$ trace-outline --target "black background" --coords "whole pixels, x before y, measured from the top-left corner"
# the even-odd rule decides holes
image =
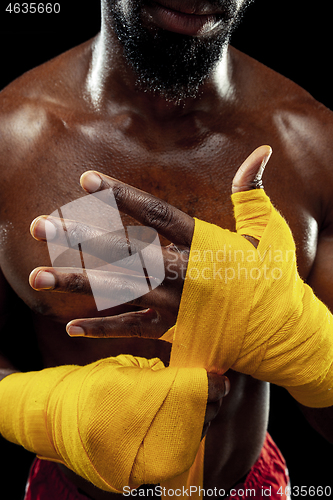
[[[233,45],[296,82],[307,90],[318,100],[333,110],[333,101],[331,87],[332,70],[331,66],[332,34],[329,6],[328,2],[304,2],[304,0],[258,0],[250,7],[232,40]],[[99,1],[60,0],[61,14],[10,14],[4,10],[9,2],[1,0],[0,15],[1,66],[0,77],[0,89],[26,71],[95,35],[99,31],[100,21]],[[325,442],[306,422],[295,403],[282,388],[272,387],[270,427],[270,432],[280,447],[287,460],[293,486],[325,486],[333,484],[333,469],[332,446]],[[20,473],[22,466],[27,469],[33,457],[18,447],[2,442],[7,454],[1,461],[1,486],[12,485],[11,493],[5,494],[8,500],[20,500],[24,487],[24,474]]]

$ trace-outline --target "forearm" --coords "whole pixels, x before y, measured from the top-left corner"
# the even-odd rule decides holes
[[[225,371],[229,368],[287,388],[296,400],[302,404],[313,407],[330,407],[333,403],[333,317],[324,304],[317,299],[311,290],[298,275],[295,256],[295,245],[289,228],[284,220],[273,208],[263,191],[257,191],[233,194],[238,235],[231,233],[215,226],[201,221],[196,222],[186,277],[173,340],[177,347],[178,364],[196,365],[200,364],[208,370],[215,366]],[[257,250],[241,235],[250,235],[260,240]]]
[[[73,366],[62,366],[36,372],[12,374],[0,383],[0,431],[6,439],[19,444],[45,458],[61,462],[78,474],[105,491],[121,492],[124,486],[136,487],[146,482],[154,484],[180,474],[189,468],[193,462],[200,443],[207,398],[207,375],[205,369],[166,369],[159,360],[147,360],[130,356],[122,356],[99,361],[83,367]]]

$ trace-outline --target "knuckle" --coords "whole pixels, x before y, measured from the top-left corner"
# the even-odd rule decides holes
[[[130,261],[129,245],[127,241],[120,237],[116,234],[109,233],[105,236],[104,236],[98,240],[99,246],[102,250],[102,254],[107,262],[111,263],[125,259],[127,260],[124,263],[124,267],[128,267],[128,264]]]
[[[115,183],[114,183],[112,187],[112,191],[114,196],[117,203],[121,206],[122,202],[128,197],[128,194],[129,192],[126,186],[121,184]]]
[[[132,321],[131,320],[127,326],[130,331],[130,335],[133,337],[143,338],[144,336],[144,334],[142,326],[139,322]]]
[[[163,204],[160,200],[155,200],[150,203],[148,209],[146,213],[146,218],[148,225],[152,225],[158,229],[163,229],[168,227],[172,222],[173,217],[169,207]]]
[[[90,330],[89,332],[92,336],[102,338],[108,338],[109,336],[109,329],[108,318],[101,318]]]
[[[136,288],[134,283],[129,280],[124,279],[123,281],[122,279],[121,285],[118,291],[117,290],[118,298],[118,299],[125,303],[132,301],[136,296]]]
[[[63,278],[61,287],[65,292],[90,294],[91,290],[89,283],[85,275],[77,273],[74,273],[69,275],[65,275]]]
[[[71,246],[77,246],[78,244],[86,239],[87,229],[85,226],[76,222],[72,222],[69,226],[65,226],[64,228],[68,235],[69,241]]]

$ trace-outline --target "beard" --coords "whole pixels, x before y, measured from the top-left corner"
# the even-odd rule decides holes
[[[126,59],[133,69],[137,78],[137,86],[141,90],[159,95],[169,101],[179,103],[190,97],[197,97],[201,86],[205,82],[220,59],[224,48],[229,42],[231,34],[240,20],[245,9],[253,0],[246,0],[242,8],[237,9],[235,0],[212,0],[210,4],[217,7],[222,7],[225,13],[214,33],[207,36],[195,37],[181,34],[157,28],[152,30],[143,26],[140,14],[142,0],[132,0],[131,11],[125,13],[121,10],[120,1],[114,0],[109,8],[109,12],[116,35],[123,48]]]

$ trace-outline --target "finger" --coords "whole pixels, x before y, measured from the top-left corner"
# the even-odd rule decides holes
[[[72,220],[58,218],[51,216],[41,215],[33,220],[30,226],[30,234],[37,240],[51,242],[58,245],[72,247],[76,246],[83,241],[97,238],[110,233],[103,229]],[[113,234],[122,234],[122,231],[114,231]]]
[[[221,407],[223,398],[229,393],[230,389],[230,382],[227,376],[221,375],[217,373],[207,372],[208,380],[208,397],[205,417],[202,435],[202,438],[206,434],[211,423],[217,415]]]
[[[165,307],[168,291],[163,287],[157,288],[160,283],[155,278],[146,276],[142,274],[138,276],[120,273],[113,273],[102,270],[86,270],[70,268],[57,268],[41,267],[33,270],[29,277],[30,286],[37,291],[44,291],[51,290],[55,292],[70,293],[74,293],[80,295],[89,295],[94,297],[98,310],[102,310],[119,305],[127,303],[145,308],[152,307],[161,308]],[[177,298],[175,298],[173,303],[168,300],[168,308],[171,310],[177,308]]]
[[[126,338],[135,337],[151,339],[159,339],[165,332],[165,325],[163,325],[157,312],[153,308],[148,308],[141,311],[129,312],[110,317],[79,319],[73,320],[67,324],[66,329],[67,333],[72,337],[103,338]]]
[[[232,193],[254,189],[262,187],[262,176],[266,165],[272,153],[271,146],[261,146],[251,153],[251,154],[238,169],[234,177],[232,184]]]
[[[212,372],[207,372],[208,380],[208,403],[212,403],[216,402],[220,400],[227,395],[230,391],[230,382],[227,376],[218,373]]]
[[[40,267],[33,270],[30,274],[29,279],[29,283],[32,288],[38,291],[51,290],[61,292],[73,292],[85,295],[91,295],[91,287],[87,275],[82,269],[68,268],[59,268],[57,269],[45,267]]]
[[[156,229],[159,233],[173,243],[180,245],[189,246],[191,242],[194,228],[194,222],[193,218],[176,208],[152,195],[100,173],[94,171],[90,171],[83,174],[80,181],[82,186],[87,192],[92,193],[102,190],[111,188],[117,203],[118,209],[134,218],[142,224]]]
[[[130,270],[135,270],[141,266],[142,254],[144,251],[144,260],[146,267],[152,271],[160,268],[161,254],[161,248],[157,232],[152,228],[140,226],[131,226],[127,228],[127,233],[123,230],[109,232],[105,230],[78,222],[54,217],[40,216],[31,223],[30,232],[35,239],[62,246],[70,250],[60,253],[52,263],[54,267],[63,267],[70,266],[73,258],[73,250],[79,251],[86,267],[92,267],[92,263],[86,261],[87,254],[102,260],[97,263],[93,267],[100,267],[106,263],[117,263],[118,267]]]

